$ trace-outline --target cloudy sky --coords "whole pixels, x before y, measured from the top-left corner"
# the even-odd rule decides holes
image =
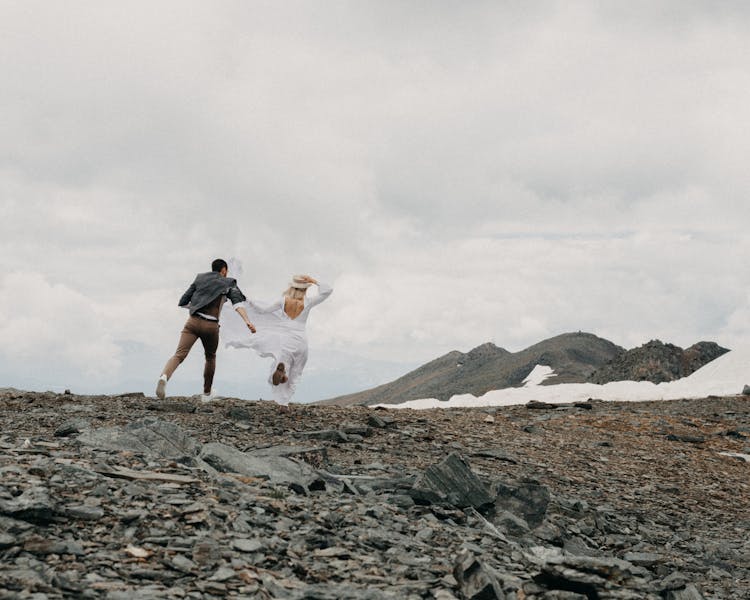
[[[175,303],[196,273],[207,270],[213,257],[238,257],[245,266],[240,285],[248,296],[276,298],[292,273],[307,272],[334,285],[334,296],[314,311],[309,327],[311,359],[297,398],[306,401],[367,388],[454,349],[465,351],[489,340],[514,352],[558,333],[584,329],[629,348],[655,338],[685,346],[706,338],[731,346],[750,334],[750,177],[750,13],[743,2],[430,2],[66,1],[0,0],[0,312],[0,387],[108,392],[142,390],[148,392],[174,348],[185,314]],[[228,350],[220,353],[217,390],[253,398],[264,393],[265,362],[249,353]],[[198,393],[202,358],[198,348],[170,383],[170,393]]]

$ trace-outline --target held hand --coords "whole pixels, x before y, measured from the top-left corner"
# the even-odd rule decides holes
[[[310,284],[316,285],[318,284],[317,280],[308,275],[306,275],[305,274],[304,279],[307,283],[312,283]]]
[[[252,333],[256,333],[256,329],[254,325],[251,322],[247,321],[246,324],[248,328]]]

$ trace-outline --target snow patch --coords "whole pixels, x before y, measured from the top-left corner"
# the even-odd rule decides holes
[[[540,384],[547,379],[556,375],[551,367],[544,365],[536,365],[529,374],[523,381],[524,387],[532,387]]]
[[[587,400],[591,398],[609,401],[638,401],[671,400],[686,398],[701,398],[713,395],[726,396],[739,394],[746,383],[750,382],[750,347],[743,347],[731,351],[709,363],[689,376],[676,381],[658,384],[629,381],[612,382],[602,385],[587,383],[547,385],[541,386],[541,374],[551,375],[539,364],[524,382],[526,386],[519,388],[508,388],[490,391],[478,398],[470,394],[456,395],[446,402],[431,398],[414,400],[399,404],[381,404],[387,408],[410,408],[414,409],[501,406],[524,404],[532,400],[554,403],[566,403]]]

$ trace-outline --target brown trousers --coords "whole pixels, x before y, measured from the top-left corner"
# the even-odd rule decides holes
[[[173,357],[169,359],[164,368],[163,372],[169,379],[177,368],[186,358],[195,342],[200,339],[204,348],[205,354],[204,381],[204,393],[210,394],[216,366],[216,353],[219,341],[219,326],[218,322],[206,320],[192,315],[186,322],[180,336],[176,352]]]

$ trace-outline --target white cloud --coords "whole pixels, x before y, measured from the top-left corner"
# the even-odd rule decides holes
[[[120,351],[109,334],[108,328],[97,306],[83,295],[60,284],[51,285],[40,273],[17,273],[6,274],[0,281],[0,313],[9,317],[0,324],[0,337],[4,342],[0,347],[4,360],[27,372],[43,374],[46,370],[62,366],[74,369],[86,376],[101,379],[116,372],[120,365],[119,356]]]
[[[43,278],[34,285],[99,315],[83,327],[101,339],[110,373],[118,369],[112,344],[137,343],[159,355],[171,353],[184,314],[174,306],[182,290],[217,256],[239,256],[246,265],[241,287],[255,297],[279,295],[290,273],[307,271],[336,284],[335,294],[310,321],[311,345],[379,359],[414,362],[489,340],[514,350],[565,330],[592,330],[626,346],[654,337],[685,344],[702,337],[732,339],[745,327],[750,186],[745,175],[750,115],[749,14],[740,5],[673,2],[653,4],[548,3],[534,7],[488,2],[431,5],[358,2],[341,4],[241,2],[135,2],[126,6],[79,1],[62,4],[5,2],[0,11],[0,129],[0,268],[6,277],[25,269]],[[25,343],[28,360],[46,361],[55,343],[48,315],[38,307],[12,316],[4,331],[33,331]]]

